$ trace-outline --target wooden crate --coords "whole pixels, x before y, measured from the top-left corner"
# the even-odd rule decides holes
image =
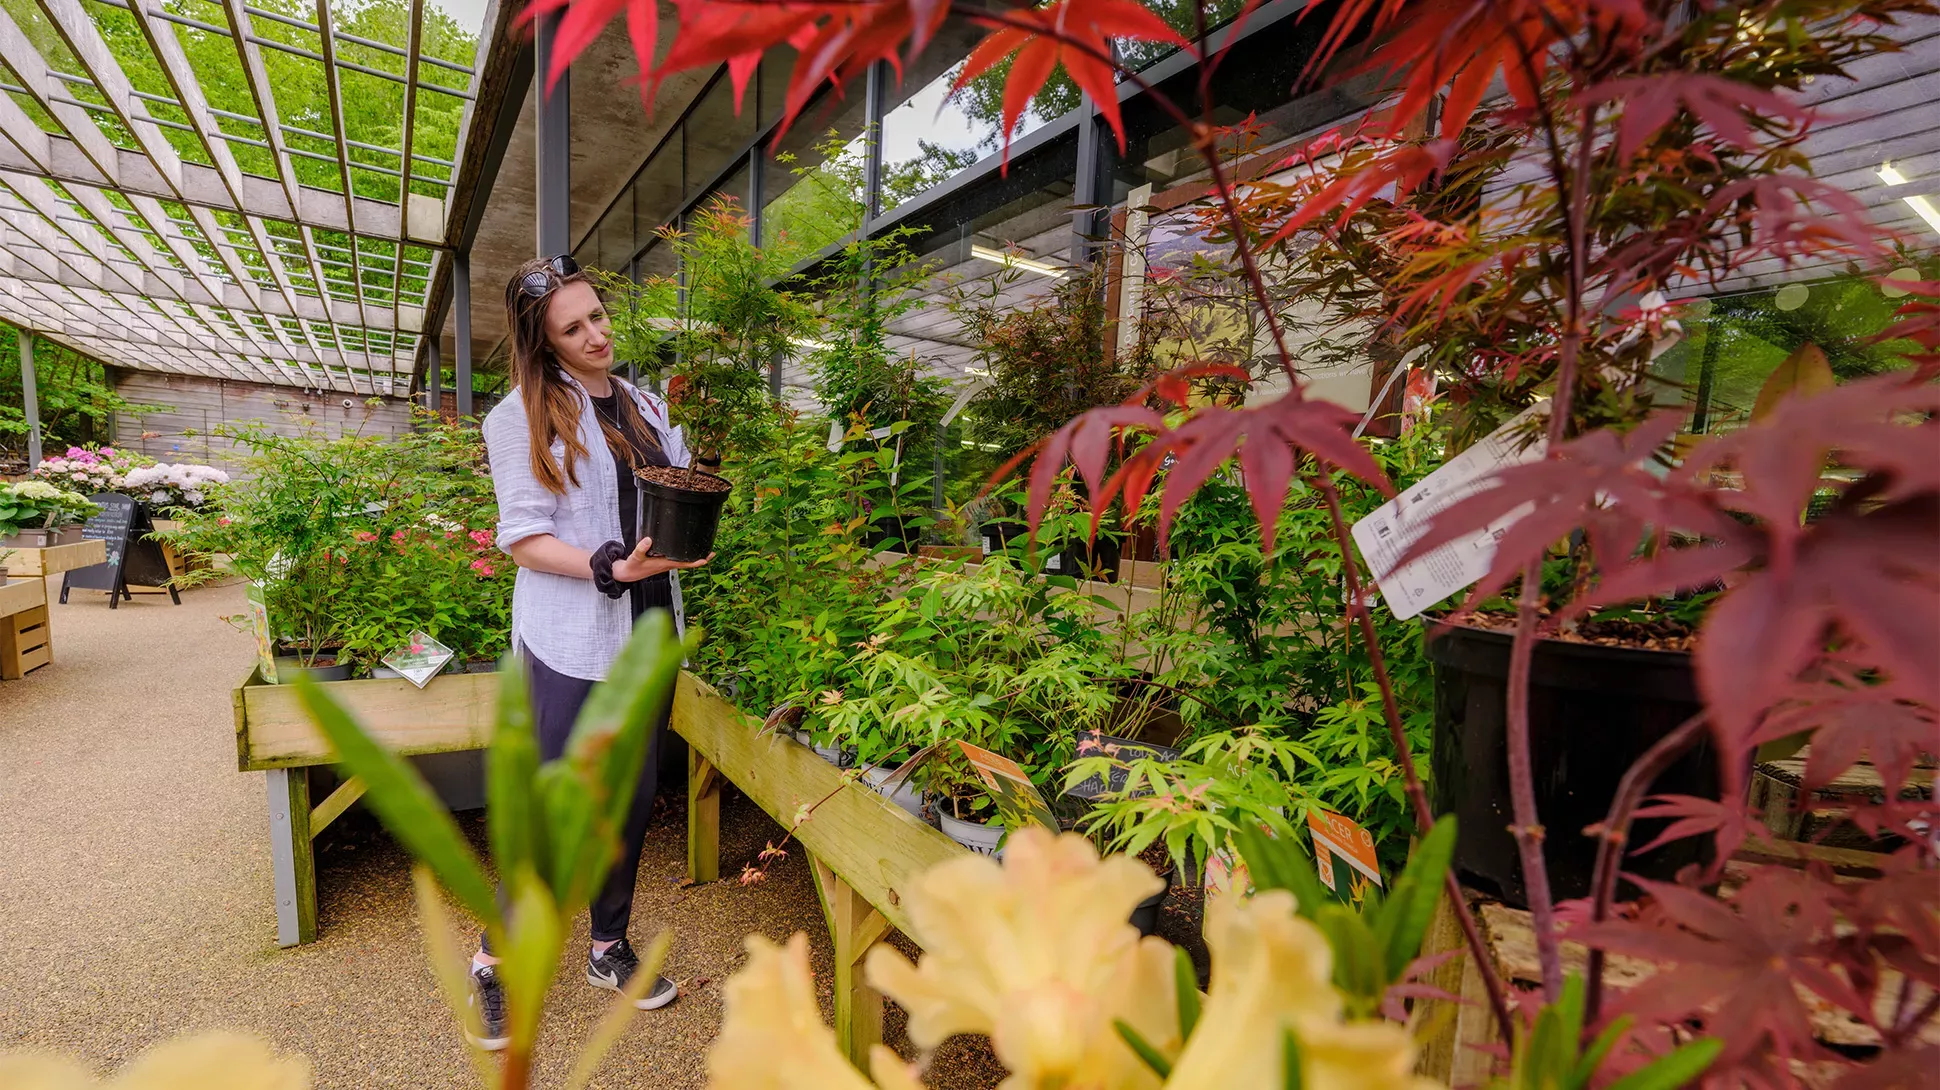
[[[84,540],[76,543],[51,546],[43,549],[27,548],[17,549],[7,562],[9,570],[15,576],[46,577],[107,562],[106,542],[99,540]]]
[[[349,710],[375,739],[404,756],[484,748],[489,743],[499,686],[496,673],[439,675],[421,690],[405,679],[366,679],[323,683],[334,700]],[[239,768],[246,772],[334,763],[334,753],[310,721],[292,686],[265,683],[256,665],[232,692]]]
[[[31,671],[52,661],[51,631],[43,581],[39,577],[0,584],[0,679],[18,680]]]

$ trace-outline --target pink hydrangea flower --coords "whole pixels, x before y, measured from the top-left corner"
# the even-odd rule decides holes
[[[477,529],[469,532],[470,539],[480,548],[489,548],[493,543],[493,536],[489,530]]]
[[[482,577],[489,578],[495,574],[495,569],[487,560],[480,558],[472,562],[470,567]]]

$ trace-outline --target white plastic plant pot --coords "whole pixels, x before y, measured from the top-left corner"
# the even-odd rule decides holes
[[[998,846],[1002,839],[1005,831],[1001,824],[966,821],[954,817],[939,807],[938,814],[941,830],[957,843],[974,852],[1001,859],[1005,853]]]
[[[822,745],[814,743],[810,734],[798,731],[794,733],[795,740],[811,749],[824,760],[838,768],[844,769],[854,766],[855,754],[852,749],[833,745]]]
[[[895,773],[895,769],[877,766],[868,766],[863,769],[862,776],[872,790],[888,799],[903,810],[921,819],[923,811],[922,793],[906,780],[891,791],[886,793],[883,784]]]

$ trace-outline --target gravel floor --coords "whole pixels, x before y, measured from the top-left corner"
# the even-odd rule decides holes
[[[236,771],[230,691],[251,663],[252,642],[221,619],[243,608],[242,592],[234,585],[189,591],[180,606],[146,595],[111,612],[100,592],[77,592],[71,605],[53,607],[56,662],[20,681],[0,682],[0,1048],[45,1046],[107,1068],[168,1037],[217,1026],[252,1031],[311,1059],[319,1088],[438,1088],[470,1085],[469,1065],[423,954],[405,858],[382,832],[352,815],[334,825],[319,847],[320,940],[292,951],[276,948],[263,776]],[[635,907],[636,944],[662,926],[675,929],[668,974],[683,984],[679,1003],[637,1018],[594,1082],[601,1087],[699,1088],[703,1055],[719,1024],[721,984],[739,962],[743,935],[809,932],[824,980],[830,954],[804,859],[795,852],[755,888],[728,882],[685,889],[682,814],[668,805],[647,847]],[[540,1085],[556,1084],[605,1004],[568,957],[549,1009]],[[992,1087],[1003,1074],[981,1042],[961,1040],[934,1057],[928,1081],[938,1088]],[[723,815],[723,871],[732,874],[779,830],[748,802],[730,793]],[[891,1008],[888,1038],[907,1053],[898,1013]]]

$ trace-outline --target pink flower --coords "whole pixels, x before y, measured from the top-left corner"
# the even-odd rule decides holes
[[[425,650],[424,644],[415,642],[410,645],[410,652],[414,654],[422,654]]]
[[[487,560],[480,558],[471,562],[471,568],[482,577],[489,578],[495,574],[495,569]]]
[[[374,532],[364,531],[357,531],[354,536],[357,541],[367,543],[377,541],[378,537]]]
[[[226,526],[231,525],[232,521],[231,519],[225,516],[226,517],[219,517],[217,521],[219,526]]]
[[[394,532],[391,540],[397,544],[402,544],[406,539],[406,532],[401,529]]]
[[[468,535],[473,542],[480,548],[489,548],[493,543],[493,536],[490,531],[480,529],[470,531]]]

